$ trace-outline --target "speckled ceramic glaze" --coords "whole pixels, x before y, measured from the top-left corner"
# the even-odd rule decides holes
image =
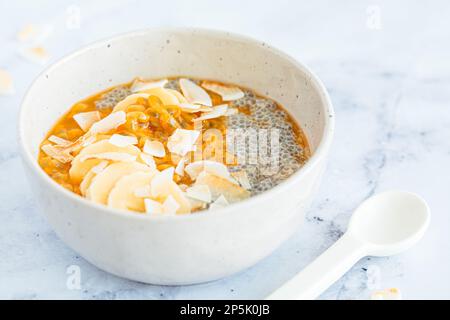
[[[20,143],[28,177],[43,212],[61,239],[86,259],[100,268],[122,277],[154,284],[188,284],[218,279],[249,267],[268,255],[293,233],[303,221],[305,212],[314,194],[322,173],[333,134],[333,119],[332,108],[326,91],[320,82],[306,67],[264,43],[240,36],[223,32],[193,29],[153,29],[124,35],[86,47],[56,63],[40,75],[32,85],[23,102],[19,126]],[[303,168],[285,181],[269,191],[219,210],[184,216],[148,216],[115,210],[93,203],[66,190],[50,179],[38,165],[37,158],[40,143],[53,124],[74,102],[113,85],[124,83],[137,76],[156,78],[181,75],[225,81],[251,88],[274,99],[283,105],[300,124],[308,138],[313,155]]]

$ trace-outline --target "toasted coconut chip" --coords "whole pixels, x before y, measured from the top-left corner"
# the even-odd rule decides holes
[[[204,88],[217,94],[221,96],[223,101],[231,101],[240,99],[240,98],[244,97],[244,93],[240,88],[232,86],[225,86],[220,84],[207,81],[203,81],[201,85]]]
[[[138,144],[138,141],[136,137],[134,136],[129,136],[118,134],[113,134],[109,139],[109,143],[119,147],[123,147],[131,145],[135,145]]]
[[[206,112],[210,112],[214,110],[214,107],[207,106],[201,105],[200,111],[203,112],[208,113]]]
[[[168,138],[167,147],[171,153],[183,156],[187,154],[188,152],[193,151],[193,147],[195,144],[200,134],[200,132],[196,130],[192,130],[180,129],[179,128],[174,131],[174,133]]]
[[[146,141],[143,148],[143,152],[150,155],[161,158],[165,156],[166,152],[165,151],[164,145],[159,141],[153,140],[154,141],[147,140]]]
[[[79,151],[77,150],[81,149],[81,145],[83,140],[83,136],[77,139],[77,140],[66,145],[59,145],[57,144],[53,146],[60,152],[64,152],[67,154],[69,154],[74,151]]]
[[[163,104],[164,105],[176,105],[180,102],[176,95],[173,94],[169,89],[161,88],[154,88],[152,89],[147,90],[144,92],[148,94],[151,96],[155,96],[159,98]]]
[[[175,96],[178,100],[179,104],[188,103],[187,99],[178,91],[173,89],[165,89],[169,92]]]
[[[209,209],[218,209],[223,208],[229,205],[229,203],[223,195],[220,195],[214,202],[210,204]]]
[[[202,106],[198,104],[184,103],[180,103],[178,106],[180,107],[182,111],[190,113],[200,112],[201,107]]]
[[[50,144],[46,144],[41,147],[41,148],[47,155],[56,160],[62,163],[69,163],[73,160],[73,156],[72,156],[67,152],[63,149],[59,148],[56,146]]]
[[[103,152],[105,153],[87,154],[80,157],[80,161],[83,162],[87,160],[88,159],[101,159],[115,161],[128,162],[135,161],[137,157],[134,155],[128,153],[118,152]]]
[[[158,202],[154,200],[150,199],[144,199],[145,209],[147,214],[162,214],[164,210],[162,205]]]
[[[70,144],[71,142],[71,141],[64,139],[54,135],[51,135],[47,140],[56,144],[57,145],[62,146],[66,146]]]
[[[69,142],[69,144],[65,145],[55,145],[59,148],[66,153],[69,154],[72,152],[78,152],[80,149],[85,147],[97,141],[97,135],[91,135],[90,133],[86,133],[73,142]]]
[[[79,187],[82,195],[85,196],[90,184],[95,176],[101,172],[108,166],[109,162],[107,161],[103,161],[98,164],[90,169],[81,182]]]
[[[184,193],[178,186],[175,182],[172,182],[170,186],[169,185],[168,194],[169,194],[175,199],[179,206],[179,207],[176,211],[176,213],[181,214],[187,214],[191,212],[191,204],[189,200],[185,195]]]
[[[84,132],[87,132],[91,127],[94,123],[98,122],[101,118],[100,113],[97,111],[91,111],[89,112],[85,112],[79,113],[74,115],[73,118]]]
[[[152,156],[141,152],[139,156],[143,163],[144,163],[148,166],[153,169],[156,169],[156,163]]]
[[[239,113],[239,110],[236,108],[228,108],[228,109],[225,114],[225,116],[231,116]]]
[[[134,192],[133,192],[136,197],[143,198],[147,198],[151,197],[151,190],[150,185],[146,185],[148,186],[145,186],[135,189]]]
[[[166,79],[157,80],[153,81],[146,81],[139,79],[135,79],[133,83],[130,88],[133,93],[139,92],[145,90],[156,88],[161,88],[165,86],[168,82],[168,80]]]
[[[179,83],[182,93],[189,103],[206,105],[207,106],[212,106],[212,102],[211,98],[207,92],[202,88],[193,82],[187,79],[183,78],[179,80]]]
[[[240,186],[247,190],[251,190],[252,188],[252,186],[248,177],[247,173],[244,171],[237,171],[239,172],[234,172],[230,174],[236,179]]]
[[[213,110],[213,108],[211,107],[206,106],[198,104],[185,103],[181,103],[178,105],[183,112],[191,113],[204,112],[209,112]]]
[[[250,197],[251,193],[238,185],[228,180],[205,171],[198,175],[195,185],[207,185],[210,189],[213,199],[217,199],[221,195],[225,196],[226,199],[231,203],[232,203],[246,199]]]
[[[180,176],[184,176],[184,169],[186,161],[187,160],[183,158],[178,161],[178,162],[175,169],[175,173]]]
[[[184,193],[180,188],[173,180],[174,167],[171,167],[160,172],[155,176],[151,182],[151,191],[152,197],[157,198],[161,198],[168,197],[170,194],[180,206],[176,213],[189,213],[191,209],[191,205],[189,201],[184,194]]]
[[[179,210],[180,206],[173,196],[171,195],[169,195],[165,200],[162,205],[163,207],[163,212],[166,214],[176,214],[177,210]]]
[[[200,210],[206,209],[208,205],[208,203],[187,197],[188,201],[189,200],[191,207],[191,211]]]
[[[201,172],[205,171],[220,177],[227,179],[231,178],[227,166],[222,163],[210,160],[199,160],[201,161],[196,161],[189,164],[185,167],[185,171],[188,173],[192,180],[195,180]]]
[[[117,111],[119,112],[114,112],[97,122],[93,124],[89,130],[89,133],[92,134],[105,133],[115,129],[126,122],[126,113],[123,111]]]
[[[208,186],[206,185],[195,185],[186,189],[186,195],[191,198],[197,200],[209,203],[212,201],[212,197],[211,192]]]
[[[40,46],[36,46],[38,47],[22,48],[19,50],[19,54],[25,59],[31,62],[39,64],[44,64],[48,61],[50,57],[46,49]]]
[[[153,197],[157,197],[161,195],[162,191],[161,190],[167,183],[172,182],[173,182],[174,168],[170,167],[158,173],[154,178],[151,183],[151,192]]]
[[[216,106],[214,106],[212,111],[204,113],[199,117],[194,119],[193,121],[195,122],[205,120],[217,118],[226,115],[228,109],[228,105],[224,104]]]
[[[88,136],[84,136],[80,137],[83,138],[81,142],[81,146],[84,147],[85,147],[92,144],[97,141],[97,137],[94,135],[86,135]]]
[[[0,95],[13,95],[15,92],[13,81],[13,80],[9,72],[5,71],[7,70],[0,69]]]
[[[124,99],[117,103],[113,109],[113,113],[115,113],[119,111],[125,111],[127,107],[134,104],[141,98],[147,99],[150,95],[147,93],[135,93],[137,94],[132,94],[128,96]]]

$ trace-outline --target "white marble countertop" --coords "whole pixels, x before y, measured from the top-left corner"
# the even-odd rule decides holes
[[[262,298],[300,270],[333,243],[345,230],[351,213],[359,203],[372,194],[388,189],[403,189],[419,193],[428,201],[432,211],[432,223],[424,238],[417,246],[403,254],[389,258],[365,258],[324,294],[323,299],[367,299],[375,287],[383,288],[396,287],[400,289],[404,299],[450,298],[450,54],[450,4],[446,1],[425,2],[421,1],[349,1],[344,4],[333,1],[312,1],[294,5],[292,1],[182,1],[18,1],[0,2],[0,67],[12,73],[16,89],[15,95],[0,98],[0,298],[30,298],[121,299],[125,298],[200,299],[216,298],[231,299]],[[336,110],[336,134],[327,171],[321,188],[302,228],[273,254],[252,268],[234,276],[218,281],[194,286],[168,287],[147,285],[121,279],[104,272],[86,262],[57,238],[37,208],[23,172],[16,140],[16,123],[21,98],[33,79],[45,66],[34,64],[21,58],[17,53],[16,33],[27,23],[52,23],[56,28],[44,44],[51,54],[50,63],[83,45],[125,31],[156,26],[192,26],[222,29],[249,35],[270,43],[309,65],[322,79],[329,91]],[[81,269],[81,289],[75,291],[67,287],[67,268],[73,264]],[[379,275],[376,285],[368,283],[367,268]]]

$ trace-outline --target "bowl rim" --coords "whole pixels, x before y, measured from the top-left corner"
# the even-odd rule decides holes
[[[239,214],[245,214],[245,210],[239,210],[247,206],[254,205],[269,197],[288,190],[291,185],[316,167],[321,159],[325,157],[331,145],[334,134],[335,116],[330,97],[324,85],[317,75],[308,67],[282,51],[264,42],[248,36],[226,31],[208,28],[174,27],[159,27],[157,28],[149,28],[128,32],[90,43],[75,51],[64,56],[42,71],[30,84],[22,100],[20,107],[18,126],[18,138],[20,152],[23,160],[37,175],[47,185],[57,194],[70,198],[79,203],[108,214],[112,214],[119,218],[148,220],[149,221],[188,221],[202,219],[214,218],[228,214],[232,211],[244,211]],[[134,37],[157,32],[172,32],[180,34],[184,33],[213,36],[219,38],[229,38],[249,43],[260,47],[264,50],[268,50],[286,60],[302,71],[308,77],[318,94],[324,106],[323,114],[324,122],[323,135],[316,149],[304,165],[289,177],[272,188],[248,199],[237,202],[223,208],[201,211],[195,214],[165,215],[155,215],[139,214],[126,210],[111,208],[84,198],[64,188],[48,176],[42,169],[25,144],[24,133],[25,105],[29,105],[30,93],[31,88],[49,72],[75,57],[87,51],[106,45],[110,42],[119,41],[128,37]]]

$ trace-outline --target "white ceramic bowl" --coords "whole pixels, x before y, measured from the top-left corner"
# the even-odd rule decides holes
[[[19,127],[20,144],[27,174],[43,213],[61,239],[88,261],[102,269],[119,276],[148,283],[170,285],[197,283],[217,279],[234,273],[253,265],[268,255],[297,230],[319,182],[332,138],[334,121],[331,104],[325,88],[310,70],[290,57],[262,42],[225,32],[194,29],[152,29],[123,35],[88,46],[64,58],[47,69],[35,80],[24,99],[21,111]],[[251,88],[274,99],[283,105],[300,124],[308,138],[313,154],[306,165],[288,179],[269,191],[223,209],[191,215],[159,217],[141,215],[112,209],[96,204],[66,190],[47,176],[37,163],[39,145],[51,127],[68,109],[74,102],[113,85],[124,83],[137,76],[155,78],[181,75],[226,81]]]

